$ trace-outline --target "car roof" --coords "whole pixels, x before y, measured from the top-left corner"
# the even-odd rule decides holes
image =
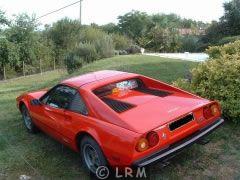
[[[70,86],[79,88],[80,87],[86,84],[94,83],[94,82],[105,79],[115,76],[118,76],[124,74],[128,74],[125,72],[109,70],[104,70],[102,71],[98,71],[85,74],[75,77],[62,81],[61,84],[65,84]]]

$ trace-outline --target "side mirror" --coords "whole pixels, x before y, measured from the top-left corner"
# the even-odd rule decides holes
[[[33,99],[32,101],[31,99],[31,103],[30,101],[31,105],[36,106],[38,106],[42,104],[40,100],[38,99]]]

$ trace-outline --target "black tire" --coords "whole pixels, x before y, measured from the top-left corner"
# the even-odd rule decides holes
[[[34,124],[30,116],[29,111],[26,106],[26,105],[23,104],[21,107],[21,112],[24,125],[29,133],[33,133],[34,134],[38,132],[39,132],[39,130]]]
[[[96,171],[98,167],[103,166],[107,167],[108,164],[106,159],[100,147],[96,141],[92,138],[90,136],[86,136],[84,137],[83,137],[80,143],[81,163],[82,162],[83,167],[86,171],[92,175],[96,176]],[[88,163],[88,158],[85,151],[89,151],[89,152],[93,150],[94,151],[95,151],[98,157],[97,157],[99,162],[96,166],[91,168],[89,162]],[[88,150],[90,149],[88,148],[92,149],[92,150]]]

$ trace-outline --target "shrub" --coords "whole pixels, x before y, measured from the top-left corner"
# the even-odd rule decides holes
[[[188,35],[190,36],[185,36],[181,37],[181,42],[180,51],[183,52],[196,52],[196,51],[199,46],[199,38],[196,36]]]
[[[65,57],[64,61],[67,68],[68,73],[70,74],[74,72],[76,70],[82,67],[83,63],[83,60],[78,56],[74,53],[70,53]]]
[[[103,31],[99,29],[91,27],[88,27],[82,32],[81,37],[81,42],[85,43],[89,43],[93,45],[94,45],[95,48],[98,55],[98,58],[103,58],[112,57],[114,54],[114,46],[113,41],[110,35],[109,35]]]
[[[236,42],[234,41],[240,40],[240,36],[232,36],[228,37],[225,37],[218,41],[220,42],[216,43],[219,45],[223,45],[229,43]]]
[[[184,89],[189,90],[203,97],[208,98],[213,100],[217,100],[221,103],[224,116],[228,119],[236,123],[240,123],[240,93],[239,89],[240,85],[240,52],[232,55],[224,55],[218,58],[209,60],[201,64],[196,68],[192,70],[192,79],[190,83],[184,80],[178,80],[173,84]]]
[[[114,45],[115,50],[125,50],[131,46],[132,42],[125,36],[117,34],[113,34],[112,37]]]
[[[125,50],[120,50],[119,53],[119,55],[127,55],[129,53]]]
[[[98,59],[98,55],[97,53],[94,45],[89,43],[84,43],[86,44],[80,43],[76,49],[74,51],[75,54],[83,60],[84,60],[84,62],[88,63]]]
[[[205,51],[209,54],[210,58],[219,58],[224,56],[225,55],[233,55],[240,52],[240,41],[236,41],[233,43],[226,44],[222,46],[216,46],[210,47]]]
[[[132,45],[126,50],[128,54],[134,54],[141,53],[141,48],[137,45]]]
[[[110,36],[105,36],[101,38],[100,38],[94,42],[95,47],[100,58],[106,58],[114,56],[114,47],[113,42]]]
[[[39,71],[37,69],[39,68],[31,65],[25,64],[24,69],[25,75],[29,75],[37,73]]]

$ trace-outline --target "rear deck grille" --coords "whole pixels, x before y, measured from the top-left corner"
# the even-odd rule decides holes
[[[165,97],[171,94],[172,94],[172,93],[165,91],[155,89],[145,88],[144,87],[135,89],[136,90],[143,93],[148,94],[149,94],[160,97]]]
[[[193,120],[194,120],[194,118],[193,114],[190,114],[174,122],[169,125],[169,129],[172,131],[178,128],[179,128],[184,125],[188,123]]]
[[[115,111],[119,113],[123,112],[130,109],[134,107],[134,105],[124,102],[108,98],[104,97],[103,99],[102,97],[102,101],[103,101],[110,107]]]

